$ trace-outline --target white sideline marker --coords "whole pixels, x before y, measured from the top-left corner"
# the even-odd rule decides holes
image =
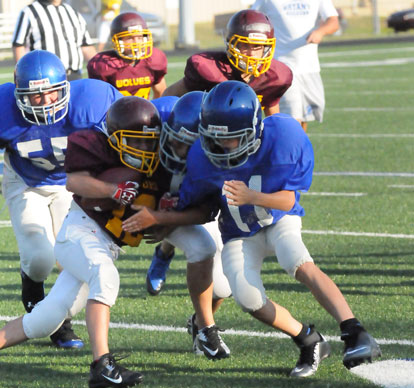
[[[372,364],[364,364],[350,369],[351,372],[362,378],[369,380],[375,384],[385,388],[414,388],[414,359],[403,359],[401,360],[397,359],[395,360],[386,360],[373,362]]]

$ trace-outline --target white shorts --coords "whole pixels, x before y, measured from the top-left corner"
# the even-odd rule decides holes
[[[222,254],[222,260],[224,273],[229,281],[231,290],[234,298],[244,311],[252,312],[260,309],[266,302],[266,294],[260,274],[264,258],[270,256],[276,256],[279,263],[284,270],[294,278],[298,267],[307,262],[314,262],[302,240],[301,233],[301,217],[297,216],[286,215],[275,224],[265,227],[253,236],[244,238],[230,240],[224,246]]]
[[[40,282],[45,280],[55,265],[54,246],[56,236],[69,209],[72,198],[72,193],[68,192],[64,186],[48,186],[35,188],[27,186],[20,176],[5,162],[2,186],[4,195],[8,208],[15,236],[18,244],[21,268],[33,281]]]
[[[56,238],[55,253],[57,259],[63,268],[54,285],[46,297],[34,307],[31,313],[25,315],[23,319],[23,328],[27,338],[38,338],[48,336],[59,328],[64,319],[73,316],[85,307],[88,299],[96,300],[109,306],[115,303],[119,289],[119,275],[114,263],[118,256],[119,248],[109,236],[105,234],[96,222],[86,215],[74,202],[65,220],[59,233]]]
[[[307,73],[303,74],[294,75],[292,84],[282,97],[279,104],[280,112],[288,114],[297,120],[302,122],[317,121],[322,122],[325,103],[324,89],[320,73]]]

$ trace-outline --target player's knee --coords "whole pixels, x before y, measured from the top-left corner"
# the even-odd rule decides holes
[[[264,293],[264,290],[260,290],[259,288],[252,285],[244,279],[237,279],[232,289],[234,299],[244,312],[248,312],[251,313],[260,309],[265,305],[266,301],[266,297]]]
[[[217,276],[213,271],[213,298],[216,299],[222,299],[230,297],[232,293],[231,290],[229,283],[226,277],[225,277],[223,273],[222,276]]]
[[[34,309],[23,317],[23,329],[27,337],[31,339],[45,337],[49,336],[55,332],[66,318],[68,314],[69,307],[66,305],[64,300],[52,300],[46,298],[36,305]]]
[[[201,244],[193,244],[184,251],[185,257],[186,255],[187,262],[191,263],[195,263],[210,259],[215,256],[216,248],[216,244],[212,238],[202,240]]]
[[[89,287],[89,292],[88,299],[93,299],[110,306],[114,305],[118,295],[120,284],[120,280],[118,271],[113,263],[106,262],[96,266],[92,272],[92,275],[88,283]]]
[[[297,270],[300,266],[307,262],[314,262],[302,240],[300,235],[294,234],[286,235],[277,242],[276,247],[276,254],[278,261],[280,265],[288,274],[294,278]]]
[[[48,276],[52,270],[56,262],[53,252],[53,250],[46,250],[33,248],[32,252],[25,254],[22,258],[22,268],[24,271],[33,281],[38,282],[44,281]]]

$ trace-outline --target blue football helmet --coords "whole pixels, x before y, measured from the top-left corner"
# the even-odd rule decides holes
[[[260,138],[263,127],[261,105],[253,89],[244,82],[236,81],[225,81],[215,86],[207,95],[202,105],[200,119],[199,131],[202,147],[206,155],[212,164],[220,168],[230,169],[241,166],[247,161],[249,156],[255,153],[260,146],[261,142]]]
[[[160,138],[160,160],[162,164],[166,169],[174,174],[183,175],[186,171],[186,160],[188,151],[191,146],[199,136],[198,131],[199,120],[201,105],[206,93],[199,91],[193,91],[185,94],[176,102],[167,121],[163,123],[163,126]]]
[[[66,77],[66,72],[63,64],[59,58],[54,54],[50,52],[42,50],[34,50],[24,55],[17,63],[15,69],[15,83],[16,87],[14,93],[17,105],[21,112],[25,120],[32,124],[41,125],[48,125],[53,124],[63,119],[67,113],[70,94],[70,85]],[[53,102],[46,105],[35,105],[34,99],[45,93],[56,93],[56,97]]]
[[[150,100],[156,107],[160,115],[161,119],[163,123],[168,120],[168,119],[175,104],[179,99],[179,97],[175,96],[161,96],[161,97],[154,99]]]

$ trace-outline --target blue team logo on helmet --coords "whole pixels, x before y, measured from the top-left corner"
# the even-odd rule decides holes
[[[54,54],[50,52],[42,50],[34,50],[23,56],[17,63],[15,69],[15,96],[17,105],[22,113],[24,119],[30,123],[38,125],[46,125],[53,124],[63,119],[67,113],[70,94],[70,85],[66,77],[66,72],[63,64],[59,58]]]
[[[259,148],[261,143],[260,136],[263,128],[261,108],[260,103],[253,89],[248,85],[239,81],[225,81],[215,86],[206,96],[201,109],[199,130],[201,145],[206,155],[213,165],[227,169],[238,167],[244,164],[250,155],[254,154]]]
[[[191,146],[199,136],[198,132],[199,120],[201,105],[206,93],[199,91],[192,91],[182,96],[175,104],[167,121],[164,122],[160,138],[160,160],[162,164],[166,169],[174,174],[184,174],[186,171],[186,159],[188,151]]]

